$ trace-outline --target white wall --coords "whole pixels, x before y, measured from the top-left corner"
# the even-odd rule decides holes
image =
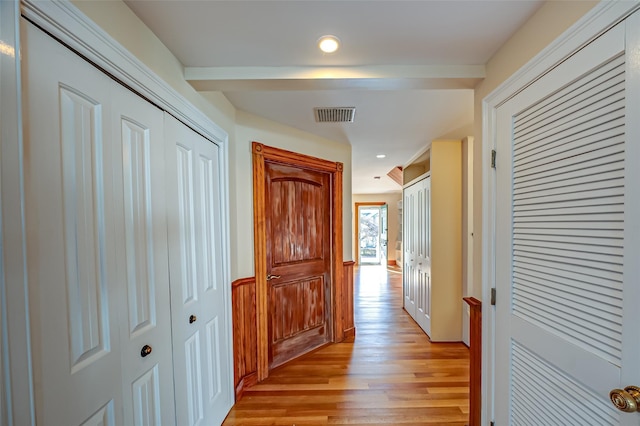
[[[344,163],[343,175],[344,179],[344,260],[350,260],[352,232],[351,219],[351,146],[314,136],[292,128],[236,110],[222,92],[196,92],[184,79],[182,65],[164,45],[121,0],[72,0],[73,4],[177,91],[200,109],[229,135],[229,152],[231,276],[232,280],[253,275],[253,231],[251,142],[256,141],[264,144],[330,160]]]
[[[398,232],[398,208],[397,204],[402,198],[402,192],[400,189],[398,192],[377,194],[353,194],[352,199],[353,203],[351,207],[352,214],[353,238],[355,238],[355,233],[357,229],[357,214],[355,210],[355,203],[378,203],[383,202],[388,205],[388,222],[387,226],[388,230],[388,242],[387,261],[395,260],[396,253],[395,248]],[[354,240],[352,257],[357,261],[357,240]]]

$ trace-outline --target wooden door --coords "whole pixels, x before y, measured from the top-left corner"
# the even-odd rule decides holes
[[[169,253],[171,277],[171,308],[176,397],[176,416],[178,425],[208,425],[221,424],[234,403],[232,354],[230,345],[224,344],[230,341],[230,285],[223,280],[223,259],[221,218],[223,213],[220,202],[222,195],[219,147],[188,128],[169,115],[165,113],[165,138],[167,146],[166,175],[171,177],[172,183],[167,186],[169,234]]]
[[[272,368],[331,341],[330,321],[331,233],[330,174],[266,161],[265,166],[266,192],[265,196],[266,212],[268,293],[269,325],[269,364]]]
[[[637,65],[637,53],[640,46],[640,14],[636,13],[585,47],[497,109],[496,266],[496,387],[495,392],[496,424],[640,425],[640,412],[624,413],[614,408],[608,393],[614,389],[640,385],[640,338],[637,315],[640,298],[640,229],[637,220],[640,215],[640,172],[637,163],[640,158],[640,128],[637,119],[640,114],[640,76]]]

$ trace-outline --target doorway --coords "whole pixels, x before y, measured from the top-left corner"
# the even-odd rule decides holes
[[[356,230],[357,234],[356,238],[358,250],[358,264],[363,265],[387,265],[388,236],[387,203],[356,203],[356,209],[357,225]]]
[[[293,258],[273,264],[275,238],[283,237],[283,232],[273,234],[273,217],[288,220],[284,210],[285,205],[293,212],[299,210],[296,206],[298,197],[305,206],[322,192],[312,188],[328,187],[329,192],[327,203],[321,202],[329,210],[321,221],[317,218],[313,219],[314,224],[326,223],[329,227],[324,239],[330,238],[331,242],[328,252],[307,251],[303,243],[309,240],[305,233],[310,229],[311,216],[298,218],[289,224],[301,233],[287,242],[289,253],[298,253],[305,259],[322,261],[326,273],[311,273],[315,278],[306,280],[306,286],[318,289],[306,292],[309,296],[320,295],[320,288],[324,289],[323,299],[326,303],[314,304],[325,306],[327,310],[320,316],[329,320],[314,321],[318,327],[304,327],[303,333],[312,329],[326,333],[327,341],[338,342],[344,339],[344,327],[343,298],[347,289],[343,288],[343,247],[342,224],[343,164],[280,149],[253,142],[254,248],[256,291],[257,349],[257,365],[258,381],[268,378],[270,368],[282,363],[288,350],[284,346],[275,350],[284,356],[274,355],[272,342],[275,328],[286,330],[276,322],[280,317],[273,301],[274,292],[286,292],[283,286],[286,282],[297,279],[289,268],[277,269],[286,266],[297,267]],[[282,208],[269,216],[267,207],[274,195],[283,196],[294,204],[280,203]],[[292,173],[284,173],[276,179],[275,187],[271,185],[273,173],[282,173],[281,167],[292,169],[300,169],[298,177],[286,182]],[[288,313],[299,307],[299,303],[293,303],[290,309],[279,311]],[[321,175],[326,175],[327,180],[320,184],[318,180]],[[295,295],[286,299],[292,301],[300,300]],[[299,316],[306,321],[306,310]],[[303,349],[304,353],[305,338],[301,338]],[[320,285],[320,281],[326,282],[327,286]],[[310,216],[318,212],[309,212]]]

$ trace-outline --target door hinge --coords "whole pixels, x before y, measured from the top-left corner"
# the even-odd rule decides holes
[[[491,150],[491,168],[495,169],[496,167],[496,150]]]
[[[490,303],[493,307],[494,306],[496,305],[496,288],[491,288],[491,292]]]

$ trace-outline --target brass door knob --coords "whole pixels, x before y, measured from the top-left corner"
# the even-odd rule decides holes
[[[152,353],[152,347],[148,345],[144,345],[140,352],[141,356],[141,357],[145,357]]]
[[[609,395],[611,400],[615,407],[621,411],[630,413],[640,411],[640,388],[635,386],[628,386],[624,389],[615,389],[611,391]]]
[[[191,324],[195,322],[196,322],[197,318],[196,315],[190,315],[189,319],[189,323]]]
[[[274,275],[268,274],[266,278],[267,281],[270,281],[272,279],[278,279],[282,277],[279,275]]]

